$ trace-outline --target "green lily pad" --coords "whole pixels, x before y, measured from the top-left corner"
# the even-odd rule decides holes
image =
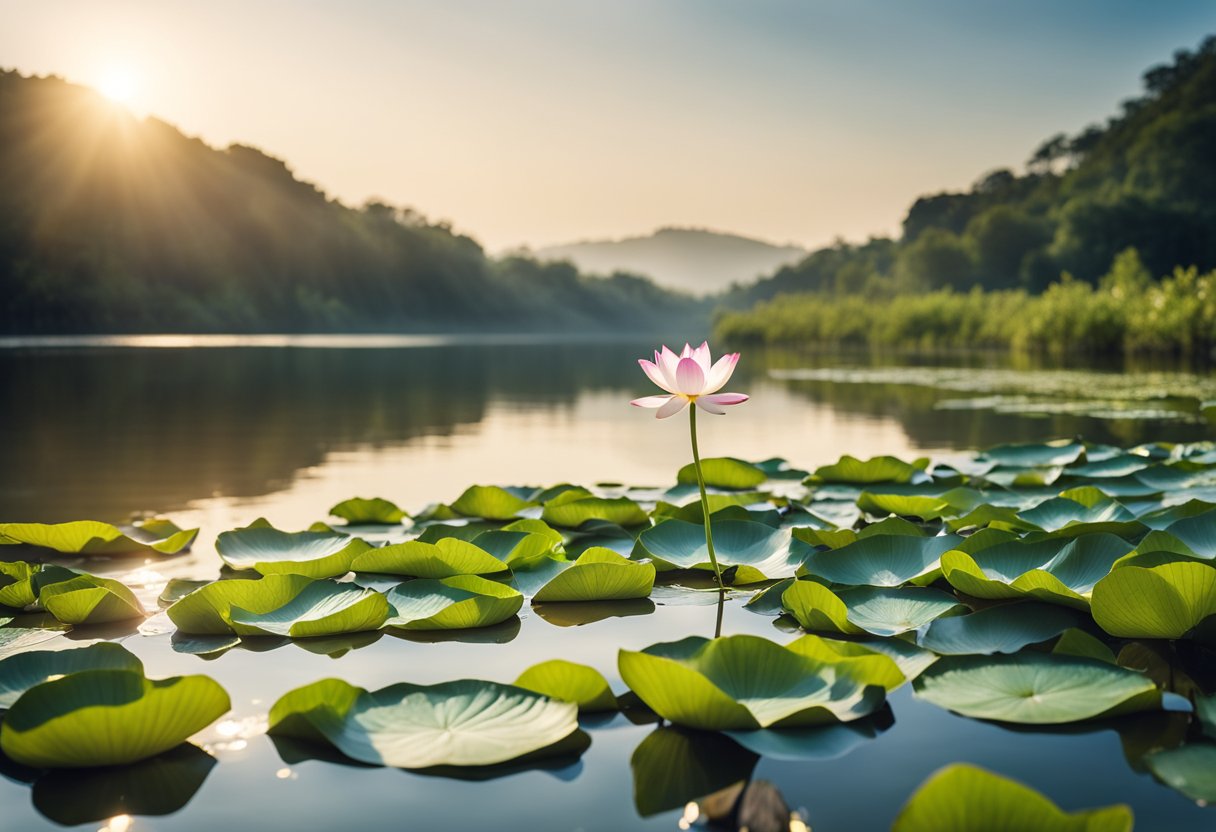
[[[768,480],[768,475],[761,468],[745,461],[728,457],[701,459],[702,472],[706,486],[731,490],[748,490]],[[682,484],[698,484],[695,465],[691,463],[682,467],[677,474],[677,481]]]
[[[942,655],[956,655],[1006,653],[1015,653],[1027,646],[1049,640],[1082,623],[1082,615],[1066,607],[1034,602],[1017,602],[983,609],[966,615],[941,618],[930,623],[917,641],[920,645]]]
[[[99,555],[121,555],[138,553],[150,550],[163,554],[174,554],[187,548],[197,535],[198,529],[182,530],[167,520],[155,519],[124,528],[97,521],[78,521],[56,524],[26,523],[0,523],[0,543],[20,543],[68,554]]]
[[[880,456],[863,461],[846,454],[836,463],[818,468],[809,479],[813,482],[862,484],[887,483],[906,483],[923,474],[924,465],[911,464],[890,456]]]
[[[1110,572],[1116,561],[1130,551],[1131,545],[1112,534],[1081,535],[1071,540],[1051,538],[1032,542],[1012,541],[985,548],[972,554],[956,551],[944,553],[941,560],[942,571],[948,582],[959,591],[976,598],[995,599],[1029,598],[1063,604],[1087,611],[1095,585]]]
[[[925,520],[934,520],[959,514],[959,508],[943,497],[926,495],[878,493],[864,490],[857,499],[857,507],[867,514],[876,516],[893,515],[901,517],[916,517]]]
[[[613,694],[607,681],[597,670],[588,666],[562,660],[550,660],[533,666],[524,671],[514,682],[515,686],[530,690],[556,700],[575,703],[581,712],[615,711],[618,707],[616,698]]]
[[[229,696],[218,683],[206,676],[183,676],[157,680],[146,679],[140,671],[106,669],[82,671],[30,687],[8,710],[0,727],[0,747],[9,758],[33,768],[73,768],[128,764],[164,753],[209,725],[230,709]]]
[[[466,575],[440,579],[419,579],[406,582],[389,591],[386,598],[395,612],[386,622],[386,626],[410,630],[439,630],[487,627],[503,622],[515,615],[522,608],[524,596],[508,585],[475,576]]]
[[[524,529],[513,529],[506,527],[502,529],[482,532],[473,539],[473,544],[504,563],[509,567],[514,567],[534,560],[561,555],[563,542],[560,534],[546,526],[547,532],[531,531]],[[514,528],[518,524],[510,524]]]
[[[329,678],[288,692],[273,705],[269,717],[269,734],[331,744],[348,757],[359,762],[410,769],[423,769],[439,766],[489,766],[513,760],[552,747],[576,731],[578,707],[572,702],[561,702],[518,687],[483,681],[463,680],[427,686],[402,683],[372,692]]]
[[[1208,742],[1195,742],[1149,754],[1144,759],[1145,764],[1160,781],[1195,801],[1202,801],[1206,804],[1216,801],[1216,744]]]
[[[877,651],[862,643],[823,638],[810,633],[790,643],[787,648],[797,653],[819,661],[852,669],[857,677],[866,679],[868,683],[881,685],[888,691],[896,689],[908,680],[898,664],[891,656]]]
[[[838,549],[814,552],[806,559],[803,569],[806,573],[840,585],[895,587],[916,579],[931,575],[939,569],[942,554],[960,544],[963,539],[953,535],[933,537],[915,537],[904,535],[879,535],[865,537]]]
[[[147,613],[131,590],[119,581],[102,577],[82,574],[69,580],[52,583],[42,588],[39,594],[39,603],[62,623],[74,625],[86,625],[107,623],[145,617]]]
[[[26,652],[32,647],[62,638],[65,633],[61,630],[52,630],[5,626],[0,629],[0,660]]]
[[[837,759],[844,756],[860,745],[876,737],[879,731],[874,717],[848,723],[824,725],[810,728],[784,729],[766,729],[746,731],[728,731],[723,733],[745,749],[769,759],[787,761],[823,761]]]
[[[314,581],[303,575],[280,574],[253,580],[240,579],[216,581],[194,590],[173,603],[165,611],[180,632],[196,635],[236,635],[231,619],[231,611],[236,608],[253,615],[269,613],[288,604]]]
[[[327,581],[314,581],[305,586],[291,600],[279,607],[265,611],[246,610],[235,604],[230,606],[227,617],[234,632],[240,636],[274,635],[295,638],[319,637],[378,630],[384,625],[392,611],[385,596],[373,590]]]
[[[1004,466],[1024,468],[1071,465],[1083,459],[1085,452],[1085,446],[1077,442],[1051,442],[1047,443],[1011,444],[993,447],[985,450],[979,455],[979,459],[993,462]]]
[[[1196,516],[1186,517],[1171,523],[1163,530],[1150,532],[1140,543],[1136,550],[1142,552],[1165,551],[1186,555],[1195,559],[1216,560],[1216,512],[1208,512]]]
[[[1119,805],[1066,814],[1043,795],[1021,784],[970,765],[955,764],[937,772],[922,784],[902,809],[893,826],[893,832],[1014,832],[1131,832],[1133,825],[1132,812],[1127,806]]]
[[[474,485],[465,490],[456,501],[451,504],[451,508],[459,514],[466,517],[478,517],[490,520],[509,520],[518,516],[519,512],[534,503],[498,486],[482,486]]]
[[[939,660],[913,683],[918,697],[968,717],[1018,723],[1053,724],[1073,722],[1159,708],[1162,696],[1152,681],[1141,674],[1091,659],[1029,652],[1012,655],[987,656],[951,656]]]
[[[790,531],[751,521],[711,520],[715,550],[719,564],[725,569],[732,566],[738,567],[735,584],[755,583],[762,580],[792,577],[810,551],[801,542],[793,543]],[[638,535],[636,554],[654,558],[662,565],[684,569],[712,570],[705,539],[705,530],[703,525],[673,519],[662,522]]]
[[[349,525],[381,524],[398,524],[409,515],[392,502],[381,498],[360,498],[356,497],[338,503],[329,510],[330,515],[346,520]]]
[[[334,532],[284,532],[266,525],[255,524],[248,527],[221,533],[216,540],[217,551],[226,564],[237,571],[254,570],[264,575],[279,574],[295,574],[317,579],[341,576],[350,571],[353,559],[372,547],[361,539]]]
[[[1093,618],[1108,634],[1121,637],[1178,639],[1187,635],[1207,618],[1216,614],[1216,567],[1201,562],[1187,561],[1162,564],[1154,567],[1124,566],[1115,569],[1094,586],[1092,604]]]
[[[432,544],[418,541],[409,541],[366,550],[352,559],[351,570],[358,572],[370,572],[438,579],[464,574],[483,575],[506,571],[507,564],[474,544],[457,538],[443,538]]]
[[[35,603],[43,587],[55,582],[70,580],[80,574],[63,567],[49,564],[34,564],[21,561],[0,562],[0,606],[22,609]]]
[[[586,550],[567,568],[560,570],[533,594],[534,603],[622,600],[648,597],[653,589],[656,572],[654,565],[630,560],[607,548],[595,547]]]
[[[576,528],[589,521],[600,520],[624,526],[634,526],[647,523],[649,519],[645,511],[634,501],[626,497],[608,498],[599,497],[573,489],[565,492],[544,504],[541,519],[549,524],[570,528]]]
[[[806,727],[858,719],[882,705],[886,694],[882,686],[858,675],[856,666],[820,661],[756,636],[736,635],[711,640],[699,637],[653,645],[638,652],[620,650],[618,662],[621,676],[634,694],[663,718],[690,727],[711,730],[748,730],[771,727]]]
[[[139,659],[119,644],[103,642],[84,647],[52,651],[32,651],[9,656],[0,661],[0,710],[10,708],[24,692],[34,686],[55,678],[86,670],[110,669],[131,671],[142,674],[143,666]]]
[[[1020,519],[1033,524],[1044,531],[1055,533],[1066,532],[1071,534],[1105,532],[1126,535],[1133,535],[1144,531],[1143,525],[1138,522],[1132,512],[1120,503],[1108,498],[1091,502],[1082,502],[1064,497],[1057,497],[1045,501],[1034,508],[1022,511],[1018,515]]]
[[[800,580],[791,584],[782,595],[783,608],[806,630],[856,634],[864,632],[882,636],[892,636],[917,629],[935,619],[964,609],[952,595],[931,588],[857,588],[835,592],[818,583]]]

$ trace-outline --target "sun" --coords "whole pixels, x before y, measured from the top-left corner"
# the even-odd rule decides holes
[[[98,90],[107,98],[113,102],[125,105],[131,104],[138,90],[138,78],[128,67],[110,67],[101,77],[97,86]]]

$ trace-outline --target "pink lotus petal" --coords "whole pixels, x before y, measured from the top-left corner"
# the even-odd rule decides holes
[[[658,365],[644,359],[639,359],[639,364],[649,379],[658,386],[670,393],[676,392]]]
[[[709,346],[707,341],[703,341],[703,343],[693,351],[691,356],[695,359],[700,366],[702,370],[707,376],[711,369],[711,355]]]
[[[705,375],[696,360],[690,357],[686,357],[681,359],[676,369],[676,387],[677,391],[686,395],[697,395],[701,393],[705,385]]]
[[[679,396],[672,396],[668,402],[658,409],[655,417],[662,420],[682,412],[689,403],[689,399]]]
[[[690,344],[686,342],[680,354],[680,358],[687,358],[692,357],[693,352],[692,348]]]
[[[664,376],[668,381],[668,385],[671,389],[675,389],[676,381],[676,368],[681,358],[665,345],[662,348],[662,352],[658,355],[655,363],[663,372]]]
[[[661,408],[675,397],[670,395],[651,396],[639,398],[631,401],[630,404],[634,406],[646,408]]]
[[[723,387],[729,380],[739,359],[739,353],[733,353],[722,356],[713,366],[707,374],[706,382],[703,393],[715,393]]]
[[[708,401],[706,397],[698,397],[695,401],[696,406],[709,413],[717,415],[724,415],[725,411],[715,403]]]
[[[717,406],[730,406],[740,404],[749,400],[749,396],[745,394],[733,393],[728,392],[702,396],[698,398],[698,402],[705,401]]]

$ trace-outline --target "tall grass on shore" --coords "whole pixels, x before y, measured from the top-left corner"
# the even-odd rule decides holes
[[[950,290],[883,296],[824,294],[783,295],[744,311],[720,313],[715,324],[715,338],[737,345],[750,344],[926,350],[996,348],[1045,353],[1156,353],[1192,357],[1209,356],[1216,347],[1216,271],[1200,274],[1195,268],[1180,268],[1158,281],[1153,280],[1133,248],[1118,255],[1109,273],[1095,285],[1073,280],[1067,274],[1036,296],[1022,290],[957,292]]]

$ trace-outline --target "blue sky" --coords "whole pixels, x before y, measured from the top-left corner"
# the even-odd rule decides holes
[[[83,83],[123,87],[132,110],[156,115],[214,144],[250,143],[287,160],[299,174],[352,204],[375,195],[451,221],[493,249],[641,233],[662,225],[703,226],[807,245],[895,231],[910,202],[921,193],[965,187],[989,169],[1020,165],[1041,140],[1058,131],[1076,131],[1115,112],[1119,101],[1138,93],[1141,72],[1216,30],[1216,2],[1191,0],[1157,3],[1102,0],[991,2],[880,0],[582,0],[309,1],[45,0],[35,4],[0,0],[0,64],[33,74],[55,73]]]

